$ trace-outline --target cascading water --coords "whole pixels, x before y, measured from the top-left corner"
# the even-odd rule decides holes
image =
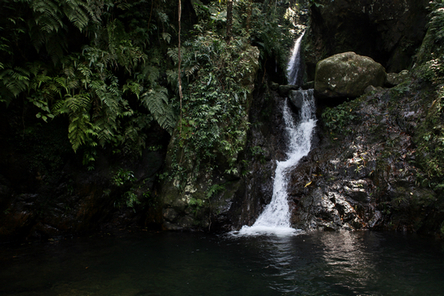
[[[270,203],[252,226],[243,226],[240,231],[236,232],[237,235],[251,235],[272,233],[281,235],[297,233],[297,229],[291,228],[290,221],[290,212],[287,197],[288,172],[297,165],[300,159],[308,154],[310,150],[312,134],[316,123],[313,90],[299,90],[298,97],[301,101],[300,116],[300,120],[298,124],[295,123],[286,99],[283,109],[283,116],[289,141],[289,150],[287,153],[287,160],[283,161],[278,161],[275,173],[272,199]],[[292,54],[287,67],[287,76],[290,84],[296,84],[298,79],[300,64],[300,51],[301,41],[304,34],[302,34],[295,42]]]
[[[302,107],[300,111],[300,121],[296,126],[286,99],[283,111],[283,116],[286,127],[286,132],[290,142],[287,154],[287,160],[277,162],[273,187],[273,194],[271,202],[266,207],[264,211],[252,226],[243,226],[240,231],[235,234],[240,235],[247,235],[270,234],[284,235],[297,233],[298,231],[290,226],[290,213],[287,196],[288,172],[297,165],[300,159],[308,154],[311,148],[311,140],[314,128],[316,124],[315,113],[315,107],[313,94],[313,90],[299,90],[302,98]]]
[[[300,53],[301,41],[305,33],[305,31],[295,42],[292,52],[292,55],[287,66],[287,79],[289,84],[292,85],[298,85],[299,79],[298,81],[299,76],[300,64]]]

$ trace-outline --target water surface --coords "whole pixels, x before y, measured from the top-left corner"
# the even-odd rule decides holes
[[[18,246],[0,245],[0,295],[165,295],[169,296],[180,295],[396,295],[444,295],[444,250],[442,244],[432,239],[394,233],[358,232],[316,232],[294,236],[264,236],[238,237],[185,233],[142,233],[135,235],[83,238],[41,243],[35,243]]]

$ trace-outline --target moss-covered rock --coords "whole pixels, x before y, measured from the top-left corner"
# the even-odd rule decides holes
[[[344,52],[346,53],[337,54],[321,61],[317,65],[315,79],[315,93],[317,97],[327,98],[342,97],[357,97],[363,94],[365,89],[372,84],[374,87],[383,86],[386,80],[386,75],[384,67],[369,57],[361,56],[353,52]]]

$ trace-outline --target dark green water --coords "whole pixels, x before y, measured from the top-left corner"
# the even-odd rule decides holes
[[[20,246],[0,245],[0,295],[165,295],[169,296],[180,295],[404,295],[444,295],[444,245],[431,239],[393,233],[355,232],[327,233],[323,231],[289,237],[240,237],[236,238],[186,233],[141,233],[120,237],[99,237],[65,240],[49,243],[34,243]]]

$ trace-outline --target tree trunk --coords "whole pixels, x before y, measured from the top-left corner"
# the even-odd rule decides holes
[[[249,33],[251,24],[252,8],[252,0],[250,0],[248,8],[247,15],[246,27],[247,33]]]
[[[180,112],[179,131],[181,136],[182,126],[182,105],[183,95],[182,91],[181,70],[181,62],[182,60],[181,53],[181,8],[182,10],[181,4],[181,0],[179,0],[178,3],[178,85],[179,89],[180,107]]]
[[[232,0],[228,0],[227,3],[227,25],[226,40],[229,45],[231,39],[232,23],[233,14],[232,13],[232,8],[233,4]]]

